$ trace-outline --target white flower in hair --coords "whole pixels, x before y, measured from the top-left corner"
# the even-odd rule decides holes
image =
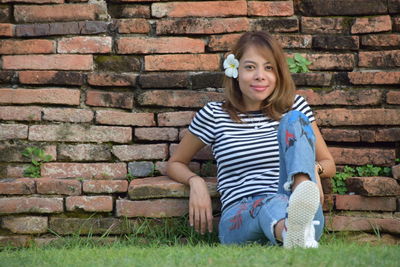
[[[226,59],[225,59],[223,64],[225,71],[225,75],[229,77],[237,78],[238,76],[238,72],[239,62],[235,57],[233,54],[229,54]]]

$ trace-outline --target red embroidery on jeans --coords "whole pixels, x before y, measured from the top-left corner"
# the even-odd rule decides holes
[[[255,217],[254,213],[256,208],[263,205],[264,203],[261,202],[266,198],[264,197],[265,198],[261,198],[253,202],[252,209],[250,210],[250,214],[253,219]]]
[[[246,210],[247,209],[247,205],[246,204],[242,204],[239,206],[239,210],[236,212],[235,216],[229,221],[233,224],[232,225],[229,229],[231,231],[240,228],[243,222],[242,221],[242,212]]]

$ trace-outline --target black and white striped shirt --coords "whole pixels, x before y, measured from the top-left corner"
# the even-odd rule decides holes
[[[222,107],[223,102],[210,102],[197,112],[189,127],[189,131],[198,137],[206,144],[211,146],[217,165],[217,174],[218,184],[217,189],[221,195],[222,210],[230,204],[244,197],[257,194],[268,194],[277,192],[279,176],[279,149],[277,137],[277,133],[279,122],[266,117],[261,111],[257,111],[246,114],[239,114],[239,116],[244,123],[239,123],[232,120],[229,115]],[[294,104],[291,109],[297,110],[305,114],[311,122],[315,120],[313,113],[305,99],[302,96],[296,95]]]

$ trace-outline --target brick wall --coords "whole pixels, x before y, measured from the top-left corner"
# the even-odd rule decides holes
[[[183,215],[187,210],[187,188],[160,176],[165,175],[166,161],[175,148],[196,110],[209,101],[222,99],[221,82],[223,75],[221,68],[224,55],[241,33],[250,30],[264,30],[272,32],[281,43],[288,55],[299,52],[311,61],[310,73],[293,75],[299,93],[305,96],[315,111],[318,122],[337,164],[393,166],[400,155],[400,0],[386,0],[200,1],[120,0],[0,0],[0,244],[10,243],[22,246],[32,239],[39,243],[51,238],[49,229],[62,235],[74,233],[117,234],[132,232],[137,217],[163,217]],[[326,211],[333,209],[337,212],[330,217],[328,228],[332,230],[371,230],[378,228],[385,232],[400,234],[399,199],[400,192],[398,181],[393,178],[376,177],[372,178],[355,178],[353,182],[355,195],[337,196],[332,194],[329,181],[324,181],[326,196]],[[43,165],[41,171],[43,178],[23,178],[23,172],[30,160],[22,156],[22,151],[29,146],[42,147],[54,160]],[[215,171],[210,150],[206,148],[197,154],[190,167],[204,176],[215,176]],[[209,185],[218,210],[218,203],[214,180],[210,178]],[[140,177],[128,183],[129,176]]]

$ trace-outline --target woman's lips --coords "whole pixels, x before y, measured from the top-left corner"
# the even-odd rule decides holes
[[[258,91],[263,91],[267,89],[267,86],[251,86],[252,89]]]

